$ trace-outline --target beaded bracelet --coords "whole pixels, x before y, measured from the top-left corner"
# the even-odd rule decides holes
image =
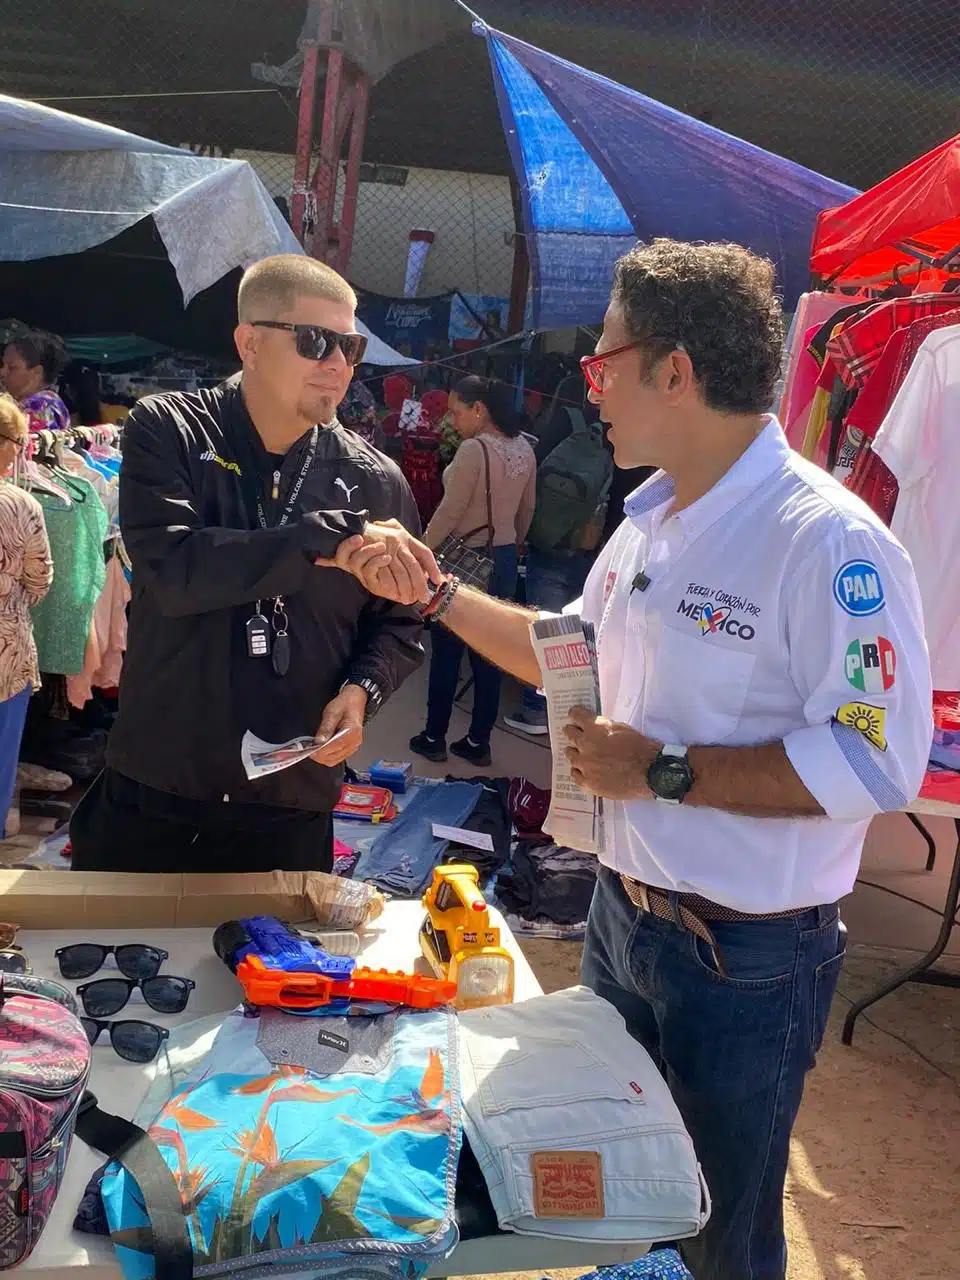
[[[421,617],[425,620],[432,617],[446,592],[450,581],[453,575],[448,573],[443,575],[442,581],[435,591],[429,602],[420,608]]]
[[[453,575],[446,585],[446,592],[431,616],[434,621],[439,621],[449,609],[458,590],[461,584],[460,578]]]

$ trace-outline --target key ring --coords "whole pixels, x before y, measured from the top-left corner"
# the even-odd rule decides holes
[[[289,619],[285,609],[285,604],[282,597],[277,597],[274,602],[273,615],[272,621],[274,632],[276,636],[286,635],[288,632]],[[282,618],[282,622],[277,620]]]

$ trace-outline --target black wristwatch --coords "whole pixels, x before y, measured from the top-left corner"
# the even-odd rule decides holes
[[[656,797],[667,803],[680,804],[693,786],[694,775],[687,757],[687,748],[682,746],[664,745],[647,772],[647,782],[650,789]]]
[[[384,699],[382,691],[375,681],[367,677],[357,677],[346,680],[342,686],[340,692],[350,684],[361,688],[368,694],[364,717],[364,724],[368,723],[381,709]]]

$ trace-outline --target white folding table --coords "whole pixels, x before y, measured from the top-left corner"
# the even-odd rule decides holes
[[[141,1017],[173,1026],[234,1008],[243,997],[238,982],[212,950],[212,929],[135,930],[97,931],[23,931],[18,938],[36,973],[60,979],[54,955],[56,948],[79,941],[108,943],[147,942],[171,953],[163,971],[193,979],[197,984],[185,1013],[165,1018],[133,1000],[121,1016]],[[37,1248],[21,1269],[32,1273],[32,1280],[80,1280],[77,1268],[87,1268],[82,1280],[122,1280],[110,1240],[73,1231],[71,1224],[89,1178],[103,1162],[103,1157],[75,1138],[63,1184],[53,1212]],[[607,1265],[633,1260],[647,1251],[647,1247],[621,1244],[583,1244],[562,1240],[507,1234],[464,1242],[430,1275],[457,1276]],[[419,957],[418,931],[424,911],[418,902],[391,902],[365,937],[362,963],[378,968],[428,971]],[[145,1096],[154,1069],[121,1061],[105,1038],[95,1048],[90,1087],[105,1110],[131,1118]],[[535,976],[503,919],[495,914],[503,942],[515,959],[517,1002],[543,994]]]

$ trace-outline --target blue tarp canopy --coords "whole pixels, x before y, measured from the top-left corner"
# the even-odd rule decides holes
[[[478,23],[474,30],[487,39],[500,110],[522,194],[532,273],[535,327],[546,329],[598,323],[607,305],[613,261],[637,241],[662,236],[694,241],[733,240],[771,258],[776,263],[786,304],[791,307],[808,283],[810,247],[817,213],[850,200],[857,191],[663,105],[620,84]]]

